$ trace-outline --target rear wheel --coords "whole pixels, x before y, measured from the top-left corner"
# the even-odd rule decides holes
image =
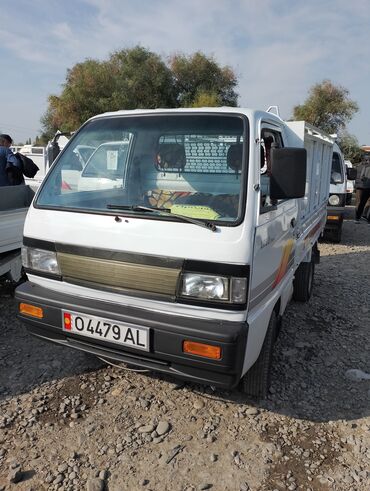
[[[311,296],[313,287],[314,271],[314,263],[313,256],[311,261],[306,263],[301,263],[299,267],[297,268],[293,284],[293,296],[294,300],[302,302],[307,302]]]
[[[240,390],[249,396],[261,398],[266,397],[270,385],[273,350],[274,343],[277,337],[278,325],[277,316],[274,310],[271,316],[266,334],[262,348],[258,358],[254,364],[243,377],[240,382]]]

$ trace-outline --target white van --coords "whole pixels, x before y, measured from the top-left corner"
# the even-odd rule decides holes
[[[338,145],[335,142],[333,149],[332,165],[331,169],[330,186],[330,193],[328,201],[327,216],[327,220],[324,233],[325,237],[333,242],[337,243],[341,242],[343,220],[345,211],[345,207],[347,203],[347,187],[348,179],[355,179],[356,175],[356,169],[351,168],[346,165],[343,155]]]
[[[29,279],[16,290],[20,318],[34,335],[108,359],[171,374],[184,379],[230,389],[240,383],[242,391],[257,396],[265,395],[268,388],[273,347],[286,306],[293,295],[296,300],[308,301],[313,287],[314,267],[319,258],[317,243],[325,224],[332,157],[333,139],[303,122],[286,123],[277,116],[267,112],[237,108],[203,108],[195,109],[122,111],[100,115],[89,120],[72,138],[45,179],[29,211],[24,230],[23,263]],[[64,192],[61,177],[77,146],[86,145],[96,149],[81,174],[75,192]]]

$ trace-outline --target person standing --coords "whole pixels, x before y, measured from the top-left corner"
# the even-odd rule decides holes
[[[10,146],[13,144],[12,139],[9,135],[5,134],[0,134],[0,186],[10,186],[24,183],[21,164],[14,153],[11,151]]]
[[[366,204],[370,197],[370,155],[366,155],[363,157],[362,164],[357,171],[356,188],[356,215],[355,222],[359,224]],[[369,219],[368,221],[369,225],[370,223]]]

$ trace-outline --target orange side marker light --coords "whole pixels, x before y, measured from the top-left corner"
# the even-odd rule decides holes
[[[187,340],[183,342],[183,352],[186,353],[200,356],[213,359],[221,359],[221,347]]]
[[[19,312],[22,314],[38,318],[43,318],[43,309],[39,307],[24,303],[20,303],[19,306]]]

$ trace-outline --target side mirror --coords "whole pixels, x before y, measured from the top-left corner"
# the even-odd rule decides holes
[[[305,196],[307,157],[307,151],[303,148],[271,148],[271,166],[270,189],[270,197],[273,199],[288,199],[301,198]]]
[[[357,169],[353,168],[351,168],[347,167],[346,173],[349,180],[355,180],[357,177]]]

